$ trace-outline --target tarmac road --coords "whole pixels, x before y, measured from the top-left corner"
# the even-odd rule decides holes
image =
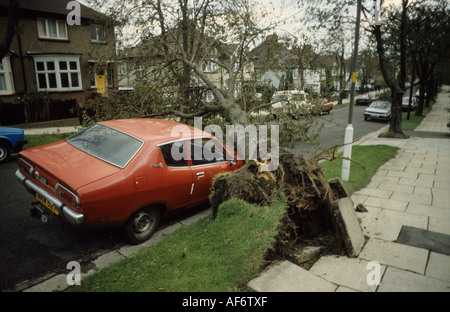
[[[87,263],[90,259],[126,243],[117,229],[81,230],[70,225],[62,219],[49,217],[49,222],[45,224],[38,220],[30,217],[29,209],[34,199],[17,180],[14,174],[17,169],[15,156],[10,161],[0,166],[0,290],[10,289],[18,283],[41,276],[66,271],[67,262],[74,261]]]
[[[330,115],[325,115],[320,117],[324,122],[324,126],[319,134],[318,141],[321,147],[325,149],[344,143],[344,139],[345,129],[348,125],[349,110],[348,107],[343,107],[335,106]],[[354,140],[362,137],[370,133],[377,131],[389,124],[384,121],[364,121],[363,113],[367,106],[354,106],[352,123],[354,130]],[[291,151],[297,155],[302,154],[308,157],[312,157],[320,153],[321,149],[305,142],[297,142]]]

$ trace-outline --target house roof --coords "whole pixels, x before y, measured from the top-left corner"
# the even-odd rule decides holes
[[[19,10],[23,11],[32,12],[38,12],[54,14],[67,16],[73,9],[70,5],[68,10],[67,6],[69,2],[68,0],[38,0],[40,1],[32,0],[17,0],[19,4]],[[95,19],[104,18],[104,15],[85,5],[77,1],[80,4],[81,18],[90,19]],[[0,0],[0,7],[8,7],[9,3],[9,0]]]

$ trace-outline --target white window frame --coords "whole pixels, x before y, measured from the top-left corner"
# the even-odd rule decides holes
[[[13,77],[12,69],[11,68],[10,60],[9,56],[5,56],[1,61],[0,59],[0,75],[4,76],[5,83],[6,89],[2,90],[0,88],[0,95],[10,95],[15,93]]]
[[[218,71],[218,67],[217,63],[214,62],[210,60],[211,61],[204,61],[201,66],[202,72],[209,73],[217,72]]]
[[[65,20],[61,20],[44,18],[38,18],[37,20],[38,36],[40,39],[63,40],[68,40],[68,32],[67,23]],[[55,22],[56,24],[56,37],[54,36],[50,36],[49,28],[50,30],[49,23],[51,22]],[[60,27],[64,27],[65,31],[65,35],[60,33]],[[45,23],[43,24],[44,28],[41,27],[41,22]]]
[[[37,85],[38,91],[53,91],[57,92],[70,91],[77,91],[82,90],[82,79],[80,63],[80,56],[53,55],[51,56],[34,56],[34,61]],[[46,87],[44,88],[40,86],[40,75],[45,75]],[[50,87],[50,75],[54,75],[56,82],[56,87]],[[63,86],[62,74],[67,74],[68,87]],[[78,82],[78,86],[73,86],[74,81],[73,76],[74,74]],[[71,68],[71,63],[76,62],[76,69]],[[44,63],[44,67],[42,70],[38,64],[39,63]],[[48,63],[52,63],[53,61],[54,67],[50,68]],[[61,66],[63,62],[66,66]]]
[[[105,25],[101,24],[92,24],[90,25],[91,29],[91,42],[96,43],[106,43],[107,37],[107,30]],[[103,32],[104,40],[101,40],[100,37],[100,32]],[[93,31],[94,29],[95,33],[95,38],[92,37]]]

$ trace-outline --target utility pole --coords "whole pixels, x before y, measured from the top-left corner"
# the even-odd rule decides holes
[[[358,0],[357,3],[356,30],[355,28],[355,42],[353,59],[352,68],[352,79],[350,99],[350,104],[348,121],[348,125],[345,130],[343,159],[342,168],[341,179],[348,182],[350,170],[350,160],[352,153],[353,131],[352,121],[353,117],[353,109],[355,97],[355,92],[357,73],[356,75],[357,67],[357,63],[359,40],[359,36],[361,13],[361,5],[362,0]]]

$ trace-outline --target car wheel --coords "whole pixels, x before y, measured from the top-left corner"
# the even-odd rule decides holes
[[[139,244],[149,239],[153,234],[159,225],[160,219],[160,210],[156,207],[149,207],[140,210],[134,213],[127,222],[125,228],[127,237],[131,244]]]
[[[368,117],[364,116],[364,120],[367,121],[368,121]]]
[[[10,148],[9,147],[6,143],[2,142],[0,142],[0,163],[4,163],[5,162],[9,159],[11,152]]]

